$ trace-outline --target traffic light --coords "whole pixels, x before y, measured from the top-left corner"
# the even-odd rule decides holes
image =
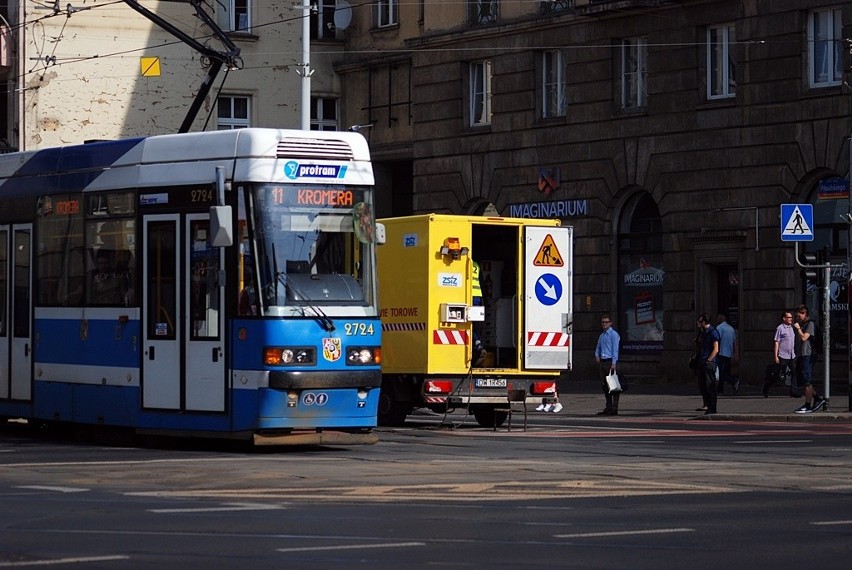
[[[822,287],[822,282],[823,270],[812,267],[813,266],[821,264],[822,251],[818,253],[804,253],[804,263],[805,267],[800,271],[801,278],[805,284],[805,288],[815,287],[817,288]]]

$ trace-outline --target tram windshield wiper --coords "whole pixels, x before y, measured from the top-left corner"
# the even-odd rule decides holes
[[[317,320],[324,329],[329,332],[334,331],[336,327],[332,319],[317,305],[305,294],[303,290],[298,287],[293,279],[288,278],[287,272],[276,271],[276,283],[280,282],[285,288],[285,295],[287,289],[293,292],[299,301],[305,304],[305,306],[314,312]]]

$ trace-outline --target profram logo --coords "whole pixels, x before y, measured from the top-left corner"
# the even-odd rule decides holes
[[[284,164],[284,173],[287,178],[292,180],[296,180],[300,178],[330,178],[341,179],[345,177],[347,166],[343,165],[300,164],[298,161],[290,161]]]

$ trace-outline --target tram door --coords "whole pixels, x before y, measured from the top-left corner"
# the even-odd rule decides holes
[[[0,225],[0,399],[30,400],[32,391],[32,342],[31,338],[32,316],[31,287],[32,283],[31,256],[31,247],[32,225],[28,224]]]
[[[209,244],[209,216],[201,214],[184,216],[167,214],[146,216],[144,220],[143,321],[145,346],[143,356],[143,407],[148,408],[194,411],[224,411],[226,379],[223,346],[223,315],[224,293],[218,283],[222,252]]]

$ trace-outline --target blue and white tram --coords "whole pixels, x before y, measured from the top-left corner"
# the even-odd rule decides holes
[[[125,426],[140,432],[253,439],[255,444],[374,443],[380,379],[380,327],[376,306],[375,223],[373,217],[373,172],[365,139],[356,133],[248,129],[156,136],[0,155],[0,417],[78,424]]]

